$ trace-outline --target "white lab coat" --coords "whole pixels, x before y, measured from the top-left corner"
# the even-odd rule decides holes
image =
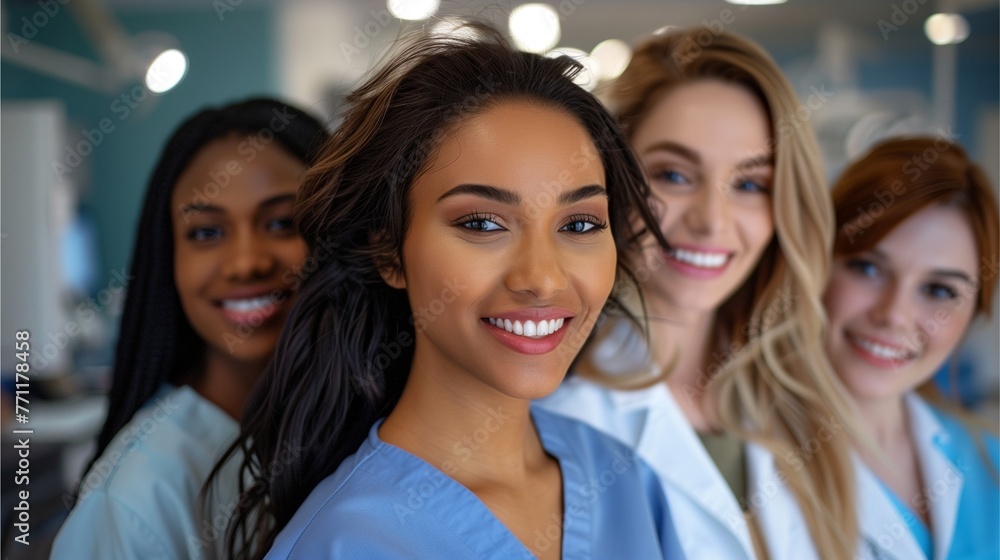
[[[578,377],[570,377],[555,393],[539,402],[542,406],[592,425],[631,446],[658,474],[664,487],[682,547],[689,559],[755,559],[750,531],[738,501],[665,384],[661,383],[636,391],[611,389]],[[756,519],[764,536],[771,560],[809,560],[817,558],[810,536],[793,496],[782,488],[771,452],[760,446],[748,442],[745,446],[747,469],[747,496],[757,511]],[[585,350],[589,363],[598,364],[604,374],[655,373],[643,340],[626,320],[614,320],[603,327],[597,342]]]
[[[664,487],[677,533],[686,557],[692,559],[755,559],[751,538],[738,502],[664,384],[660,384],[638,391],[623,391],[609,390],[582,379],[569,379],[557,392],[539,403],[546,408],[579,419],[617,438],[633,448],[658,474]]]
[[[963,497],[970,502],[967,511],[977,517],[996,516],[997,489],[988,479],[975,451],[969,448],[968,439],[953,426],[951,430],[944,426],[928,404],[911,392],[905,399],[925,487],[929,488],[927,504],[930,508],[933,560],[967,556],[953,549],[954,534],[968,528],[959,519],[959,503]],[[861,535],[856,558],[867,560],[917,560],[926,558],[898,510],[871,469],[855,454],[853,461],[855,469],[858,515]],[[765,538],[777,537],[804,523],[799,509],[794,507],[784,509],[781,517],[770,516],[770,525],[765,531]],[[978,549],[983,555],[975,554],[974,558],[996,558],[997,543]],[[979,489],[967,488],[967,476],[972,476],[978,481]],[[783,486],[777,499],[788,500],[791,493]],[[798,546],[811,546],[811,543],[801,542]]]

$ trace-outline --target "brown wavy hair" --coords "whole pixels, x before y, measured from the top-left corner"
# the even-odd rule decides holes
[[[990,317],[997,284],[995,268],[1000,258],[1000,212],[993,186],[983,170],[971,160],[960,145],[942,137],[915,137],[886,140],[875,146],[864,156],[846,169],[834,187],[833,196],[837,227],[834,249],[834,256],[855,254],[873,249],[882,239],[903,222],[924,209],[934,205],[944,205],[955,208],[963,213],[971,228],[975,239],[980,272],[974,314]],[[997,432],[996,425],[984,422],[963,408],[954,394],[943,395],[931,379],[916,389],[922,396],[955,415],[969,426]]]

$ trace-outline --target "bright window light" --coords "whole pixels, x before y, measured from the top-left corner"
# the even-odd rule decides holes
[[[159,54],[148,67],[145,77],[145,85],[152,93],[163,93],[173,88],[184,78],[188,65],[186,56],[180,51],[176,49],[168,49]]]
[[[536,53],[543,53],[554,47],[558,42],[561,36],[559,18],[555,9],[546,4],[524,4],[514,9],[511,13],[509,20],[509,29],[514,43],[520,50]]]

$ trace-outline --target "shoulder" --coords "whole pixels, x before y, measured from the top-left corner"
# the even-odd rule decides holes
[[[201,488],[225,447],[235,439],[239,429],[234,421],[188,388],[164,388],[148,402],[116,436],[82,479],[79,500],[67,522],[79,527],[84,532],[98,533],[105,527],[115,525],[108,522],[107,518],[126,519],[132,524],[152,527],[164,538],[183,542],[197,533],[197,512]],[[226,470],[235,476],[235,470]]]
[[[91,491],[100,489],[122,501],[140,503],[147,498],[142,488],[160,494],[172,487],[175,493],[196,493],[226,446],[236,439],[239,430],[236,422],[186,387],[160,392],[137,413],[119,432],[82,480],[81,495],[85,497]]]
[[[120,499],[101,489],[97,489],[75,506],[59,531],[53,544],[51,559],[91,557],[142,557],[148,560],[156,558],[169,558],[182,551],[172,547],[162,530],[157,530],[156,525],[150,522],[146,513],[152,504],[141,504]]]

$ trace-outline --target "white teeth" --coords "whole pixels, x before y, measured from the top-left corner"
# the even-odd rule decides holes
[[[490,318],[489,320],[490,324],[503,329],[516,335],[534,338],[539,338],[547,336],[554,333],[563,327],[565,322],[565,318],[547,320],[541,320],[536,322],[529,320],[524,322],[518,321],[512,322],[506,319]]]
[[[265,296],[256,298],[233,300],[223,300],[222,303],[223,308],[238,312],[249,312],[262,309],[273,304],[273,300],[269,297]]]
[[[853,337],[857,345],[872,354],[883,359],[896,360],[907,359],[909,355],[905,351],[888,347],[860,337]]]
[[[719,268],[725,264],[728,258],[726,254],[710,253],[703,253],[679,249],[675,249],[672,256],[677,260],[702,268]]]

